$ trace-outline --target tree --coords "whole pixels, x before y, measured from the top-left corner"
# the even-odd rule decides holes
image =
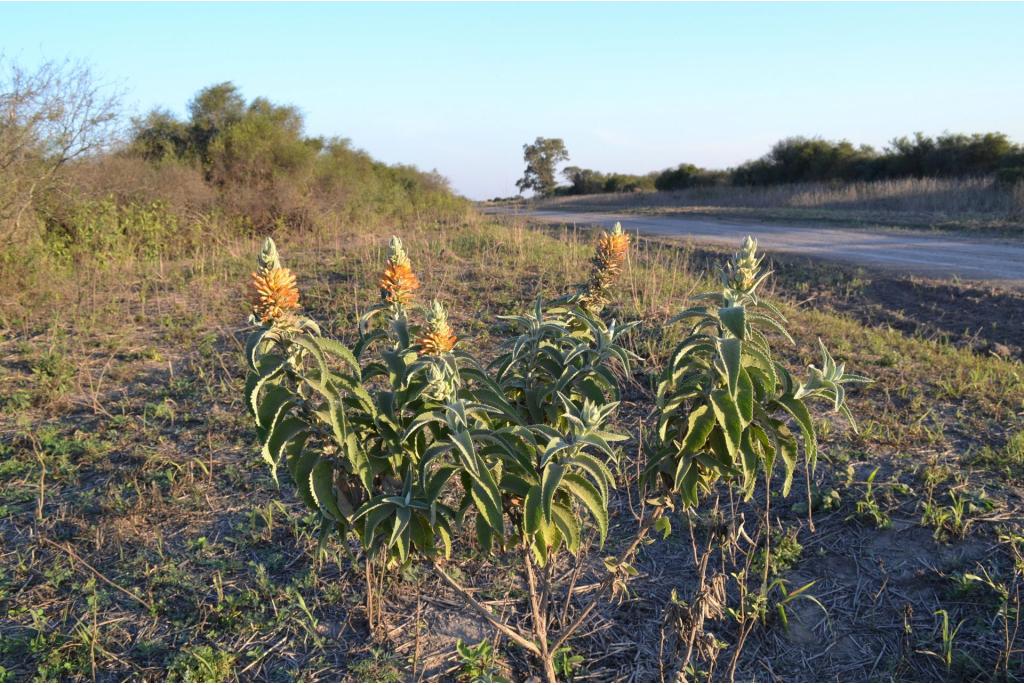
[[[526,164],[524,175],[516,184],[520,191],[532,190],[540,196],[550,196],[556,188],[556,168],[559,163],[567,161],[569,156],[563,139],[538,137],[532,144],[524,144],[523,149],[524,153],[523,157]]]
[[[224,82],[203,88],[189,104],[190,121],[192,130],[191,135],[196,153],[204,163],[209,163],[208,154],[209,146],[215,138],[229,127],[243,118],[246,112],[246,102],[232,82]]]
[[[132,119],[131,141],[128,151],[150,161],[158,162],[167,159],[183,159],[188,153],[191,146],[191,138],[189,128],[186,124],[180,121],[169,111],[157,108],[152,110],[146,115]]]
[[[47,62],[30,72],[15,64],[9,66],[0,63],[0,239],[8,239],[18,232],[23,214],[32,206],[37,196],[51,185],[60,169],[70,162],[107,151],[115,140],[120,95],[99,84],[85,65],[66,62]]]

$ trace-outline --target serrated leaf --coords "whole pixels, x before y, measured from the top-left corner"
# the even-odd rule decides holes
[[[718,309],[718,314],[721,321],[725,328],[733,334],[737,339],[744,340],[746,331],[746,319],[744,306],[735,306]]]
[[[742,356],[743,344],[741,340],[734,338],[719,338],[717,342],[719,354],[725,368],[729,392],[732,396],[736,395]]]
[[[542,492],[541,503],[545,521],[549,524],[552,522],[552,507],[555,494],[561,482],[565,469],[563,465],[555,463],[549,465],[545,470],[543,475],[541,488]]]
[[[711,393],[711,403],[718,423],[722,428],[722,434],[726,444],[726,448],[730,457],[735,457],[739,449],[739,445],[743,429],[739,411],[733,398],[725,389],[717,389]]]
[[[553,522],[561,534],[565,541],[567,549],[574,554],[578,553],[580,546],[580,530],[579,523],[573,513],[559,504],[555,504],[552,509]]]
[[[328,460],[320,460],[313,469],[310,475],[311,491],[320,510],[336,521],[346,521],[335,500],[333,485],[333,466]]]
[[[362,370],[353,353],[343,344],[335,340],[317,336],[312,339],[320,346],[320,348],[325,352],[339,358],[348,365],[357,380],[360,378]]]
[[[276,484],[277,480],[276,472],[284,449],[288,441],[294,439],[308,431],[308,426],[304,421],[296,417],[289,417],[275,424],[261,450],[262,459],[271,467],[272,476]]]
[[[688,430],[682,444],[681,450],[682,454],[691,454],[701,449],[707,440],[715,424],[715,418],[712,410],[706,405],[702,404],[691,412],[688,418]]]
[[[608,519],[607,502],[603,500],[599,491],[586,479],[578,474],[569,473],[563,477],[563,481],[570,492],[583,504],[593,517],[598,526],[601,546],[603,546],[608,530]]]

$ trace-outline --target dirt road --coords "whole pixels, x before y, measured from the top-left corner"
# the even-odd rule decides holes
[[[1024,245],[982,238],[957,238],[904,232],[799,226],[724,221],[683,217],[543,210],[523,211],[491,208],[492,213],[526,216],[546,223],[611,226],[618,221],[627,229],[645,234],[689,238],[697,242],[737,246],[744,236],[752,233],[766,251],[787,252],[881,268],[901,273],[940,278],[956,277],[974,281],[989,281],[1018,288],[1024,287]]]

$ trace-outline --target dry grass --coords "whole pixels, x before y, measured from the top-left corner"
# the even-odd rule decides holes
[[[239,301],[258,241],[225,241],[184,259],[129,262],[37,277],[51,282],[45,300],[32,291],[4,294],[0,356],[0,675],[17,680],[152,680],[179,679],[302,680],[451,679],[459,672],[453,644],[493,638],[418,566],[386,580],[388,634],[373,640],[362,612],[363,573],[336,541],[317,554],[316,527],[285,485],[278,491],[262,465],[240,402],[245,307]],[[814,482],[840,495],[836,508],[820,514],[813,534],[790,505],[803,500],[799,490],[774,510],[803,547],[784,576],[794,584],[818,580],[813,590],[829,614],[799,603],[788,631],[775,620],[756,630],[739,662],[736,678],[824,680],[1024,678],[1024,662],[1016,651],[1005,674],[998,668],[1003,636],[996,597],[963,579],[982,568],[1009,584],[1013,557],[998,533],[1022,530],[1024,371],[1003,328],[973,326],[979,303],[997,302],[1005,321],[1024,321],[1024,299],[1011,293],[984,293],[924,281],[902,282],[863,271],[792,260],[779,262],[774,292],[802,344],[787,354],[794,368],[814,359],[813,341],[819,334],[840,359],[879,382],[851,399],[864,428],[860,437],[823,422],[824,458]],[[455,333],[484,356],[492,354],[501,331],[496,316],[516,312],[538,294],[553,295],[584,275],[591,249],[586,233],[550,232],[475,221],[401,231],[424,285],[423,297],[439,296],[451,303]],[[677,518],[673,537],[643,549],[635,597],[608,607],[571,647],[585,658],[581,680],[646,680],[672,676],[670,594],[677,587],[684,598],[695,577],[685,523]],[[639,240],[615,310],[623,320],[643,316],[651,325],[630,342],[646,359],[628,385],[621,422],[641,433],[651,407],[650,376],[677,334],[660,324],[683,305],[720,253]],[[286,263],[298,273],[304,304],[335,333],[350,335],[360,304],[372,301],[391,226],[364,225],[278,240]],[[629,446],[610,550],[590,552],[578,588],[584,600],[602,553],[610,553],[635,530],[634,444]],[[951,493],[983,499],[991,506],[969,514],[970,536],[937,541],[935,528],[921,524],[924,505],[945,506]],[[509,617],[525,609],[507,594],[510,570],[499,561],[462,563],[462,577]],[[855,513],[869,473],[878,466],[874,497],[893,525],[881,531]],[[955,642],[951,668],[927,652],[942,652],[938,608],[964,624]],[[500,642],[500,660],[520,679],[532,667],[522,653]],[[890,296],[894,292],[916,292],[917,308]],[[735,630],[724,621],[715,633],[730,642]]]

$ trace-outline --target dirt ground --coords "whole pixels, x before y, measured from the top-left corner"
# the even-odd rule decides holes
[[[422,564],[386,577],[384,635],[372,636],[363,607],[366,584],[353,547],[334,540],[318,553],[316,522],[297,501],[286,477],[278,489],[262,463],[240,400],[244,306],[237,301],[251,263],[252,246],[214,266],[179,265],[78,290],[55,322],[30,322],[4,332],[0,348],[0,671],[6,680],[451,680],[463,677],[454,641],[495,640],[499,675],[526,680],[537,668],[522,651],[499,640]],[[771,296],[781,301],[803,346],[786,352],[794,368],[807,361],[817,335],[854,369],[878,380],[850,398],[863,430],[856,437],[838,420],[822,425],[822,456],[813,479],[816,494],[837,494],[807,519],[804,479],[785,500],[773,482],[772,522],[793,539],[778,575],[790,590],[814,581],[807,593],[788,604],[788,627],[773,613],[751,633],[736,665],[737,681],[1024,680],[1024,634],[1014,633],[1022,588],[1011,541],[1024,537],[1024,397],[1021,360],[1024,297],[1012,289],[911,278],[773,253]],[[435,283],[453,303],[452,326],[484,350],[493,345],[496,316],[560,286],[589,257],[589,242],[574,244],[557,231],[516,233],[500,227],[413,237],[407,243],[425,283]],[[696,577],[687,518],[676,512],[670,537],[641,547],[631,594],[606,604],[570,646],[583,660],[573,679],[628,681],[671,679],[676,675],[673,590],[685,601]],[[299,274],[308,310],[337,331],[352,325],[356,304],[373,297],[383,234],[281,248]],[[666,312],[682,306],[694,280],[727,250],[665,247],[638,245],[632,272],[647,291],[665,288]],[[642,506],[634,486],[638,445],[626,444],[608,545],[585,556],[568,617],[591,596],[605,557],[628,543]],[[474,559],[455,564],[462,582],[511,621],[527,613],[505,559]],[[648,369],[640,367],[628,384],[619,422],[635,434],[648,425],[652,402]],[[698,676],[725,680],[731,652],[727,646]],[[737,624],[723,617],[708,624],[710,633],[732,646]],[[704,513],[692,519],[698,544],[705,540],[710,518]],[[764,502],[754,500],[736,511],[751,522]],[[575,572],[573,560],[563,557],[556,572],[565,580]],[[633,316],[629,283],[623,288],[622,317]],[[947,519],[958,500],[963,510],[959,525]],[[942,611],[957,634],[945,641]]]

